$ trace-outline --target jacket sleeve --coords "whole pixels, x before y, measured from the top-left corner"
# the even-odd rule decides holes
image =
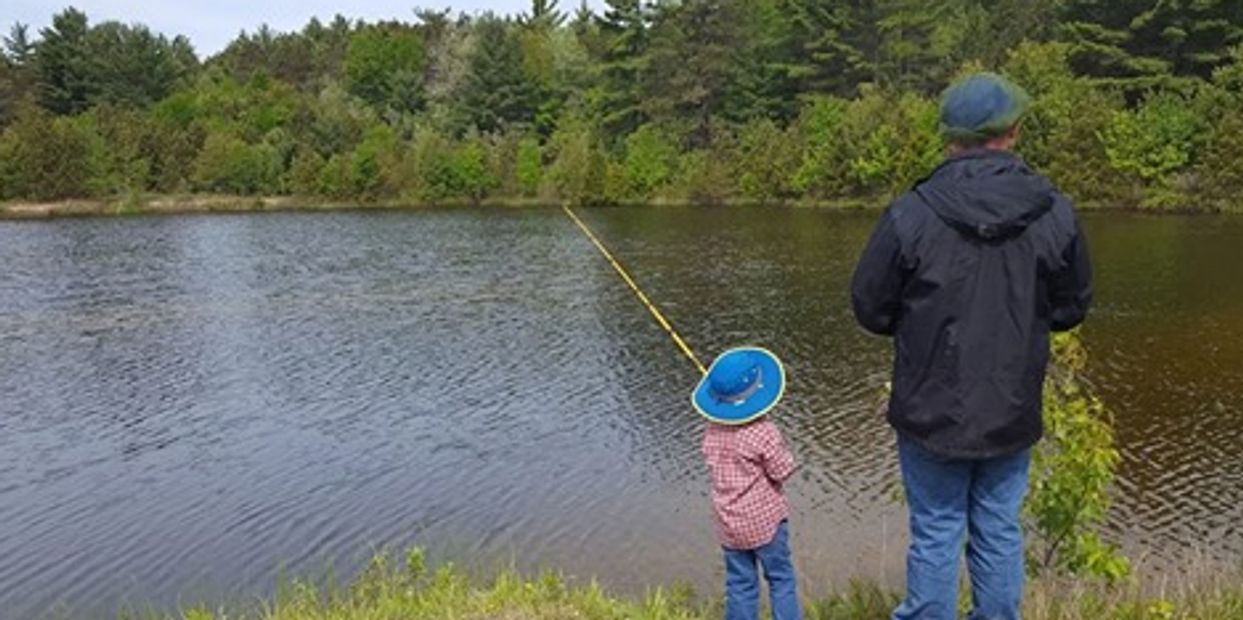
[[[1064,251],[1064,267],[1052,276],[1048,289],[1051,312],[1051,328],[1055,331],[1069,331],[1084,321],[1093,297],[1092,268],[1086,241],[1076,218],[1072,238]]]
[[[906,276],[902,259],[901,243],[895,228],[894,216],[892,207],[885,213],[870,239],[858,263],[852,281],[852,305],[856,319],[865,330],[880,335],[893,335],[897,328],[901,310],[901,295]]]

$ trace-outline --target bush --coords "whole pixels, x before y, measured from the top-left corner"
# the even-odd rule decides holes
[[[322,194],[321,181],[327,162],[318,153],[311,149],[303,147],[298,150],[286,175],[285,186],[292,194],[302,196],[313,196]]]
[[[533,197],[538,194],[543,178],[543,151],[538,139],[534,137],[526,137],[519,142],[515,160],[515,174],[518,190],[522,197]]]
[[[678,177],[664,190],[668,197],[693,203],[710,205],[721,204],[737,192],[736,179],[734,172],[735,167],[727,150],[718,148],[714,150],[699,150],[686,153],[680,158]]]
[[[418,181],[417,196],[422,200],[432,202],[463,198],[478,201],[486,197],[500,182],[488,168],[487,149],[484,139],[478,136],[470,137],[456,145],[438,132],[424,130],[417,136],[413,155],[416,177]]]
[[[792,189],[802,195],[820,199],[830,199],[840,196],[846,189],[845,173],[846,157],[843,147],[843,123],[848,102],[835,98],[815,98],[804,107],[798,119],[791,128],[792,136],[799,149],[799,163],[791,180]]]
[[[87,123],[68,117],[54,118],[31,104],[20,108],[15,119],[0,137],[0,196],[6,199],[52,200],[93,196],[91,181],[95,177],[98,158],[95,148],[97,137],[91,134]]]
[[[546,175],[546,183],[551,195],[561,200],[579,204],[597,203],[604,200],[604,183],[607,170],[607,158],[592,126],[585,122],[573,119],[564,122],[554,133],[549,144],[552,160]]]
[[[1243,190],[1243,111],[1236,107],[1233,111],[1228,112],[1214,123],[1214,130],[1205,147],[1196,170],[1197,184],[1200,194],[1196,197],[1200,203],[1222,210],[1239,209]]]
[[[770,120],[763,119],[747,123],[740,131],[738,141],[738,157],[736,163],[737,186],[743,197],[752,200],[764,202],[786,199],[796,195],[790,184],[799,164],[797,151],[791,149],[789,135]]]
[[[1146,189],[1141,202],[1144,206],[1175,206],[1180,200],[1175,191],[1175,175],[1187,171],[1193,163],[1195,154],[1203,142],[1204,127],[1188,100],[1170,93],[1160,93],[1148,99],[1137,110],[1121,110],[1113,112],[1111,120],[1102,135],[1105,150],[1112,168],[1122,174],[1124,178]]]
[[[677,145],[658,127],[651,125],[644,125],[628,136],[625,142],[625,156],[615,176],[616,182],[610,183],[609,198],[615,202],[631,202],[648,200],[675,176],[679,153]]]
[[[1034,450],[1031,477],[1031,487],[1026,503],[1029,526],[1028,549],[1029,568],[1036,574],[1052,573],[1065,576],[1101,578],[1112,583],[1129,575],[1130,565],[1114,546],[1103,541],[1098,533],[1110,505],[1109,492],[1120,457],[1114,441],[1112,416],[1099,399],[1082,383],[1081,374],[1086,364],[1086,351],[1076,333],[1056,334],[1052,343],[1053,362],[1044,392],[1045,440]]]
[[[252,145],[235,136],[227,134],[209,134],[195,162],[193,180],[195,188],[201,191],[246,195],[278,191],[281,172],[275,149],[264,144]]]

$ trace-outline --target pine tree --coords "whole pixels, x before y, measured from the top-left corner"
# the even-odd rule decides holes
[[[511,30],[509,22],[487,13],[475,25],[476,45],[470,57],[466,80],[460,99],[460,116],[463,122],[484,132],[495,132],[514,126],[528,126],[534,121],[534,105],[531,85],[524,74],[522,52],[519,40]]]
[[[645,72],[649,35],[646,11],[640,0],[606,0],[607,9],[598,21],[603,45],[601,97],[602,121],[608,134],[615,137],[631,133],[646,120],[642,107],[642,96],[639,86]]]
[[[39,83],[39,98],[45,108],[57,114],[68,114],[80,112],[87,108],[96,85],[92,82],[90,72],[91,60],[87,46],[88,20],[85,14],[73,8],[69,8],[53,17],[51,26],[41,30],[41,40],[36,49],[36,64]]]
[[[4,51],[10,61],[16,65],[21,66],[29,64],[33,57],[34,45],[29,38],[29,27],[25,24],[18,22],[11,27],[9,35],[4,38]]]
[[[519,23],[526,26],[549,30],[561,27],[565,22],[566,18],[565,14],[558,10],[558,0],[532,0],[532,7],[530,12],[519,17]]]
[[[648,117],[656,121],[670,122],[686,129],[690,147],[704,147],[709,142],[712,119],[721,112],[735,67],[733,53],[740,42],[740,0],[685,0],[676,4],[658,5],[653,21],[652,38],[645,65],[643,107]]]
[[[784,124],[797,116],[800,106],[798,98],[798,81],[790,76],[789,67],[793,56],[790,44],[793,29],[784,11],[785,0],[754,0],[739,3],[739,40],[732,54],[733,69],[723,112],[726,118],[736,123],[743,123],[756,118],[772,119]]]
[[[823,94],[849,96],[855,93],[860,83],[874,81],[876,72],[874,27],[875,15],[868,14],[873,2],[844,3],[833,0],[784,0],[790,23],[789,41],[790,53],[786,67],[787,75],[797,83],[797,89],[800,95]]]
[[[968,3],[961,0],[946,0],[932,4],[923,0],[878,0],[876,26],[879,39],[876,67],[878,81],[884,86],[927,93],[938,92],[946,86],[952,73],[963,59],[963,42],[968,30]]]
[[[1078,74],[1099,78],[1106,78],[1137,87],[1143,87],[1172,76],[1207,79],[1215,69],[1228,63],[1228,47],[1243,40],[1243,4],[1235,0],[1174,0],[1162,2],[1147,0],[1121,0],[1104,4],[1095,0],[1065,0],[1060,11],[1060,36],[1073,45],[1071,64]]]

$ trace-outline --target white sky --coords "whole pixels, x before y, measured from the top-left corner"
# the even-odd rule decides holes
[[[50,23],[52,15],[71,5],[85,12],[93,23],[111,20],[145,24],[154,30],[170,36],[181,34],[189,37],[201,58],[218,52],[243,29],[253,32],[264,22],[279,31],[300,30],[313,15],[326,22],[339,12],[349,18],[413,20],[415,7],[439,9],[451,8],[454,13],[492,10],[501,13],[517,13],[529,9],[531,0],[415,0],[409,3],[372,0],[217,0],[211,2],[145,2],[138,0],[65,0],[53,3],[37,0],[3,0],[0,4],[0,27],[5,35],[15,21],[30,24],[33,35]],[[560,0],[560,10],[570,12],[578,7],[581,0]],[[588,4],[598,11],[603,5],[603,0],[588,0]]]

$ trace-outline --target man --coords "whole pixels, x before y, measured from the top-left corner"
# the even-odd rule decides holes
[[[1048,356],[1049,331],[1069,330],[1084,320],[1092,295],[1088,252],[1070,202],[1012,152],[1029,99],[1022,89],[994,74],[981,73],[961,81],[946,91],[941,108],[941,131],[948,144],[948,157],[930,176],[889,206],[863,253],[851,287],[856,318],[870,332],[893,337],[896,354],[888,419],[897,432],[899,457],[910,518],[906,598],[892,616],[897,620],[936,620],[956,618],[959,566],[965,536],[974,619],[1019,619],[1025,562],[1019,511],[1027,489],[1030,449],[1042,436],[1042,388]]]

